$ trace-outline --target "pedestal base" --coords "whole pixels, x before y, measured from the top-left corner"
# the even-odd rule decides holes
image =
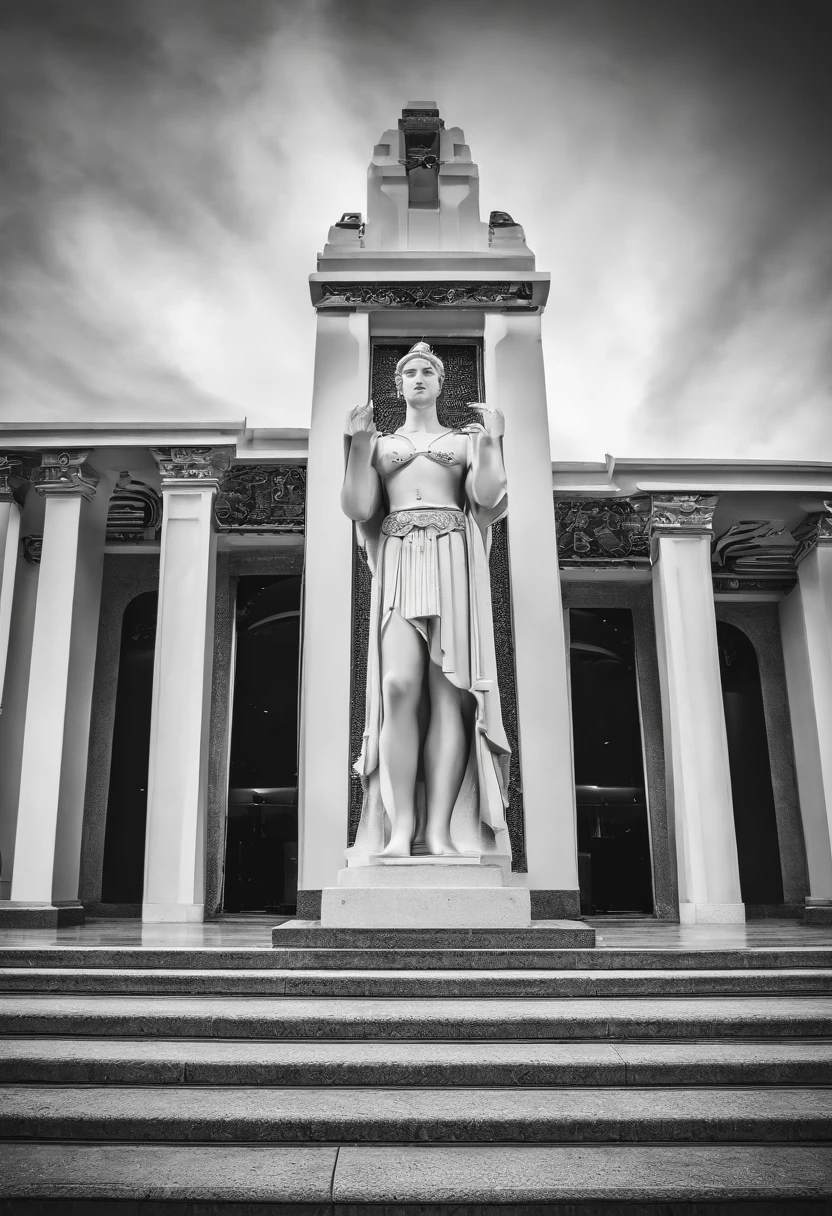
[[[807,925],[820,926],[832,926],[832,900],[806,897],[803,915],[803,923]]]
[[[321,925],[327,928],[428,928],[525,928],[531,925],[530,893],[524,888],[503,886],[503,870],[497,865],[435,864],[408,859],[410,864],[352,867],[339,871],[337,886],[322,890]]]
[[[85,914],[83,906],[77,901],[47,903],[4,900],[0,902],[0,928],[37,928],[52,929],[69,926],[85,924]]]

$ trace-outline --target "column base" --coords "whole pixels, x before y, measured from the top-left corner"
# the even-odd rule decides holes
[[[531,903],[531,915],[533,920],[545,920],[562,919],[578,921],[581,917],[580,890],[530,889]]]
[[[47,902],[2,900],[0,904],[0,928],[35,928],[52,929],[76,925],[83,925],[85,921],[85,910],[79,901],[61,901]]]
[[[732,904],[698,903],[681,902],[679,906],[680,924],[741,924],[746,922],[745,907],[743,903]]]
[[[142,906],[142,921],[146,923],[200,923],[204,921],[204,904],[152,903],[144,902]]]
[[[804,925],[821,926],[832,926],[832,900],[806,897],[803,915],[803,921]]]

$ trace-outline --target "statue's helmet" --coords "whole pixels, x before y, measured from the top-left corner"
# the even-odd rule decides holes
[[[402,381],[402,374],[405,367],[411,360],[418,358],[424,359],[434,367],[441,383],[444,379],[445,373],[444,364],[424,341],[416,343],[396,365],[395,376],[397,388],[401,391]]]

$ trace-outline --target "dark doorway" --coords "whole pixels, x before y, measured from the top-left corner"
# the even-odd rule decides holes
[[[122,626],[106,820],[101,899],[106,903],[142,903],[153,671],[158,601],[158,591],[148,591],[134,598],[125,609]]]
[[[724,622],[717,622],[717,633],[730,769],[742,899],[746,905],[783,904],[783,895],[781,864],[765,717],[757,655],[752,642],[739,628]]]
[[[651,859],[632,617],[629,609],[570,609],[570,658],[581,904],[583,912],[653,912]]]
[[[245,577],[239,578],[236,609],[237,636],[232,721],[224,890],[224,908],[226,912],[261,911],[294,914],[297,894],[297,854],[298,824],[297,796],[298,698],[301,581],[299,576]]]

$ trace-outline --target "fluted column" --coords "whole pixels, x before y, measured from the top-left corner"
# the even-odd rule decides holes
[[[780,603],[780,619],[802,820],[806,849],[810,894],[807,904],[824,907],[826,921],[832,922],[832,501],[825,503],[825,512],[809,514],[801,526],[792,531],[799,543],[795,558],[798,570],[798,584]]]
[[[17,562],[19,553],[20,509],[12,491],[11,478],[21,472],[21,461],[0,454],[0,712],[2,712],[3,697]]]
[[[158,615],[153,680],[143,914],[143,921],[202,921],[204,908],[205,825],[207,793],[209,709],[211,688],[216,545],[213,505],[221,474],[230,466],[232,448],[174,448],[153,450],[160,472],[163,504]]]
[[[99,487],[99,475],[87,464],[87,450],[43,453],[41,467],[32,473],[35,491],[46,499],[26,707],[10,912],[25,914],[32,925],[84,919],[77,899],[90,712],[97,633],[109,482]]]
[[[681,922],[742,922],[745,918],[740,886],[727,741],[718,654],[711,571],[712,522],[717,496],[690,494],[654,495],[650,522],[653,565],[653,581],[668,785],[668,805],[675,831]]]

